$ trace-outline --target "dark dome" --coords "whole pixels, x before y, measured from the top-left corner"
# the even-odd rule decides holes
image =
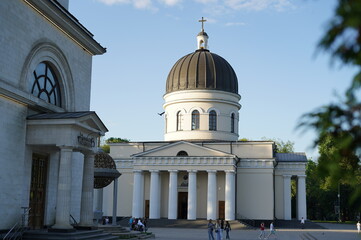
[[[116,169],[116,165],[113,159],[109,154],[102,152],[97,152],[99,153],[95,154],[94,161],[94,188],[96,189],[103,188],[109,185],[114,179],[119,177],[121,175]]]
[[[192,53],[187,55],[178,60],[172,68],[168,76],[166,86],[166,93],[170,93],[175,91],[200,89],[217,90],[235,93],[238,94],[238,82],[236,74],[230,64],[223,58],[216,54],[210,52],[206,49],[200,49]]]

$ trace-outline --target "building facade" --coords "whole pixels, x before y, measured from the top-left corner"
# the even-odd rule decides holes
[[[284,154],[276,153],[275,143],[271,141],[239,141],[238,124],[241,97],[238,93],[238,82],[236,74],[230,64],[222,57],[208,50],[208,34],[204,31],[202,18],[202,30],[197,36],[197,50],[179,59],[170,71],[166,83],[166,91],[164,98],[165,133],[163,142],[135,142],[110,144],[110,154],[116,162],[117,168],[122,175],[119,179],[118,194],[118,216],[148,217],[152,219],[164,218],[173,219],[224,219],[228,220],[243,219],[265,220],[282,219],[289,220],[294,217],[298,219],[307,217],[306,208],[305,170],[307,159],[304,153],[292,153]],[[111,215],[112,197],[112,185],[97,194],[103,196],[103,210],[106,215]],[[292,203],[291,181],[296,181],[297,189],[296,203]],[[292,215],[292,207],[297,211]]]
[[[84,226],[93,224],[93,182],[94,154],[97,150],[98,138],[106,133],[107,129],[95,112],[90,111],[91,69],[93,56],[105,53],[105,48],[95,41],[92,34],[67,10],[68,0],[0,0],[0,44],[1,48],[0,69],[0,161],[1,165],[0,172],[0,231],[9,229],[20,220],[23,213],[29,211],[29,223],[31,228],[51,227],[55,229],[72,229],[69,220],[71,215]]]

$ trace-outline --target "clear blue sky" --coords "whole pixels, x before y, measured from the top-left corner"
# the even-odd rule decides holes
[[[331,67],[329,54],[317,51],[317,44],[323,34],[336,6],[336,0],[150,0],[70,0],[69,11],[93,34],[95,39],[107,48],[107,53],[93,58],[91,110],[96,111],[109,130],[105,138],[118,137],[127,138],[133,141],[163,141],[164,119],[157,114],[163,111],[163,97],[167,76],[174,63],[180,58],[196,49],[196,36],[201,28],[198,21],[202,16],[206,18],[205,30],[209,36],[209,50],[225,58],[233,67],[238,77],[242,107],[240,111],[239,132],[240,138],[247,138],[251,140],[260,140],[264,137],[293,141],[297,152],[306,152],[309,157],[316,158],[318,152],[310,149],[315,136],[311,130],[303,134],[295,130],[301,115],[329,102],[337,100],[336,94],[341,95],[349,84],[355,70],[336,64]]]

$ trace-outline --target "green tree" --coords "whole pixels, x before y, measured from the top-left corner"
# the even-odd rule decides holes
[[[276,138],[271,139],[264,137],[261,139],[267,141],[271,141],[275,142],[276,148],[276,152],[279,153],[290,153],[294,152],[294,145],[295,143],[289,140],[285,141],[284,141],[280,139],[274,139]]]
[[[320,150],[324,152],[324,156],[319,161],[321,171],[329,175],[330,184],[334,185],[339,182],[347,184],[353,189],[352,202],[355,202],[361,195],[361,191],[359,187],[360,181],[360,160],[359,156],[361,152],[361,105],[360,98],[361,76],[361,1],[357,0],[339,0],[334,16],[331,20],[325,34],[319,43],[318,48],[331,53],[333,60],[341,61],[341,64],[355,67],[357,72],[344,95],[338,102],[323,106],[313,112],[305,114],[301,119],[300,126],[316,130],[317,136],[315,142],[315,146],[322,143],[325,147],[330,137],[333,146],[326,151]]]
[[[100,146],[104,152],[109,153],[110,153],[110,148],[109,143],[115,143],[130,142],[130,140],[129,139],[121,138],[117,138],[111,137],[109,138],[104,141],[105,143]]]
[[[126,142],[130,142],[130,139],[122,138],[117,138],[111,137],[106,140],[105,141],[107,144],[112,143],[119,143]]]

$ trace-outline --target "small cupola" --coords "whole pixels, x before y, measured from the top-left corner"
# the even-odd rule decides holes
[[[202,26],[201,31],[197,36],[197,49],[208,49],[208,38],[209,38],[207,34],[204,30],[204,22],[208,21],[202,17],[202,19],[198,21],[202,23]]]

